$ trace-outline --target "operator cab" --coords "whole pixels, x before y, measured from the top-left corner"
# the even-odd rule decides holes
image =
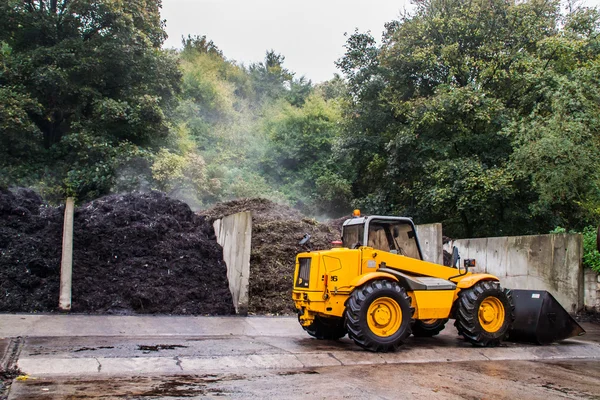
[[[342,229],[342,239],[343,247],[350,248],[358,248],[362,246],[367,246],[376,249],[417,259],[422,260],[422,253],[417,239],[415,227],[410,218],[382,216],[370,216],[366,217],[355,217],[344,222]]]

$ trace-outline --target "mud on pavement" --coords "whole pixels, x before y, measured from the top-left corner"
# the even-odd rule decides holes
[[[7,397],[13,380],[18,376],[22,374],[22,372],[17,365],[19,354],[23,344],[22,338],[18,337],[17,338],[5,339],[0,338],[0,400],[5,400]]]

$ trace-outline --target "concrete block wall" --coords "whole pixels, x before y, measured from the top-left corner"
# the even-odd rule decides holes
[[[584,275],[585,297],[584,301],[585,305],[585,309],[588,311],[600,312],[600,275],[594,271],[590,269],[586,269]]]
[[[576,312],[584,308],[584,274],[581,260],[583,252],[581,234],[557,234],[555,235],[545,235],[472,239],[463,239],[450,242],[445,245],[445,249],[451,253],[453,245],[458,248],[462,264],[464,259],[476,259],[476,272],[489,273],[499,277],[503,286],[508,288],[521,289],[548,290],[568,312]]]
[[[213,225],[218,243],[223,247],[223,258],[227,266],[227,275],[235,309],[237,314],[246,315],[248,311],[249,293],[250,256],[251,250],[252,220],[251,212],[242,212],[234,214],[215,221]]]
[[[435,223],[433,224],[417,225],[416,227],[417,235],[423,256],[423,260],[442,265],[443,263],[442,223]]]

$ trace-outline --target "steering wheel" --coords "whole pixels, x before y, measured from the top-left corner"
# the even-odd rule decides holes
[[[361,247],[363,245],[359,242],[356,242],[352,247],[352,249],[357,249]]]

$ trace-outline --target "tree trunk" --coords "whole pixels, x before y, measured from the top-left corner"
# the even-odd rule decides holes
[[[462,212],[460,213],[464,228],[466,238],[471,238],[472,236],[472,228],[467,217],[466,213],[464,211],[460,211]]]
[[[48,119],[36,114],[30,113],[29,116],[38,128],[43,133],[43,145],[45,149],[48,149],[59,142],[68,130],[69,126],[67,119],[69,118],[61,111],[55,111],[52,118]]]

